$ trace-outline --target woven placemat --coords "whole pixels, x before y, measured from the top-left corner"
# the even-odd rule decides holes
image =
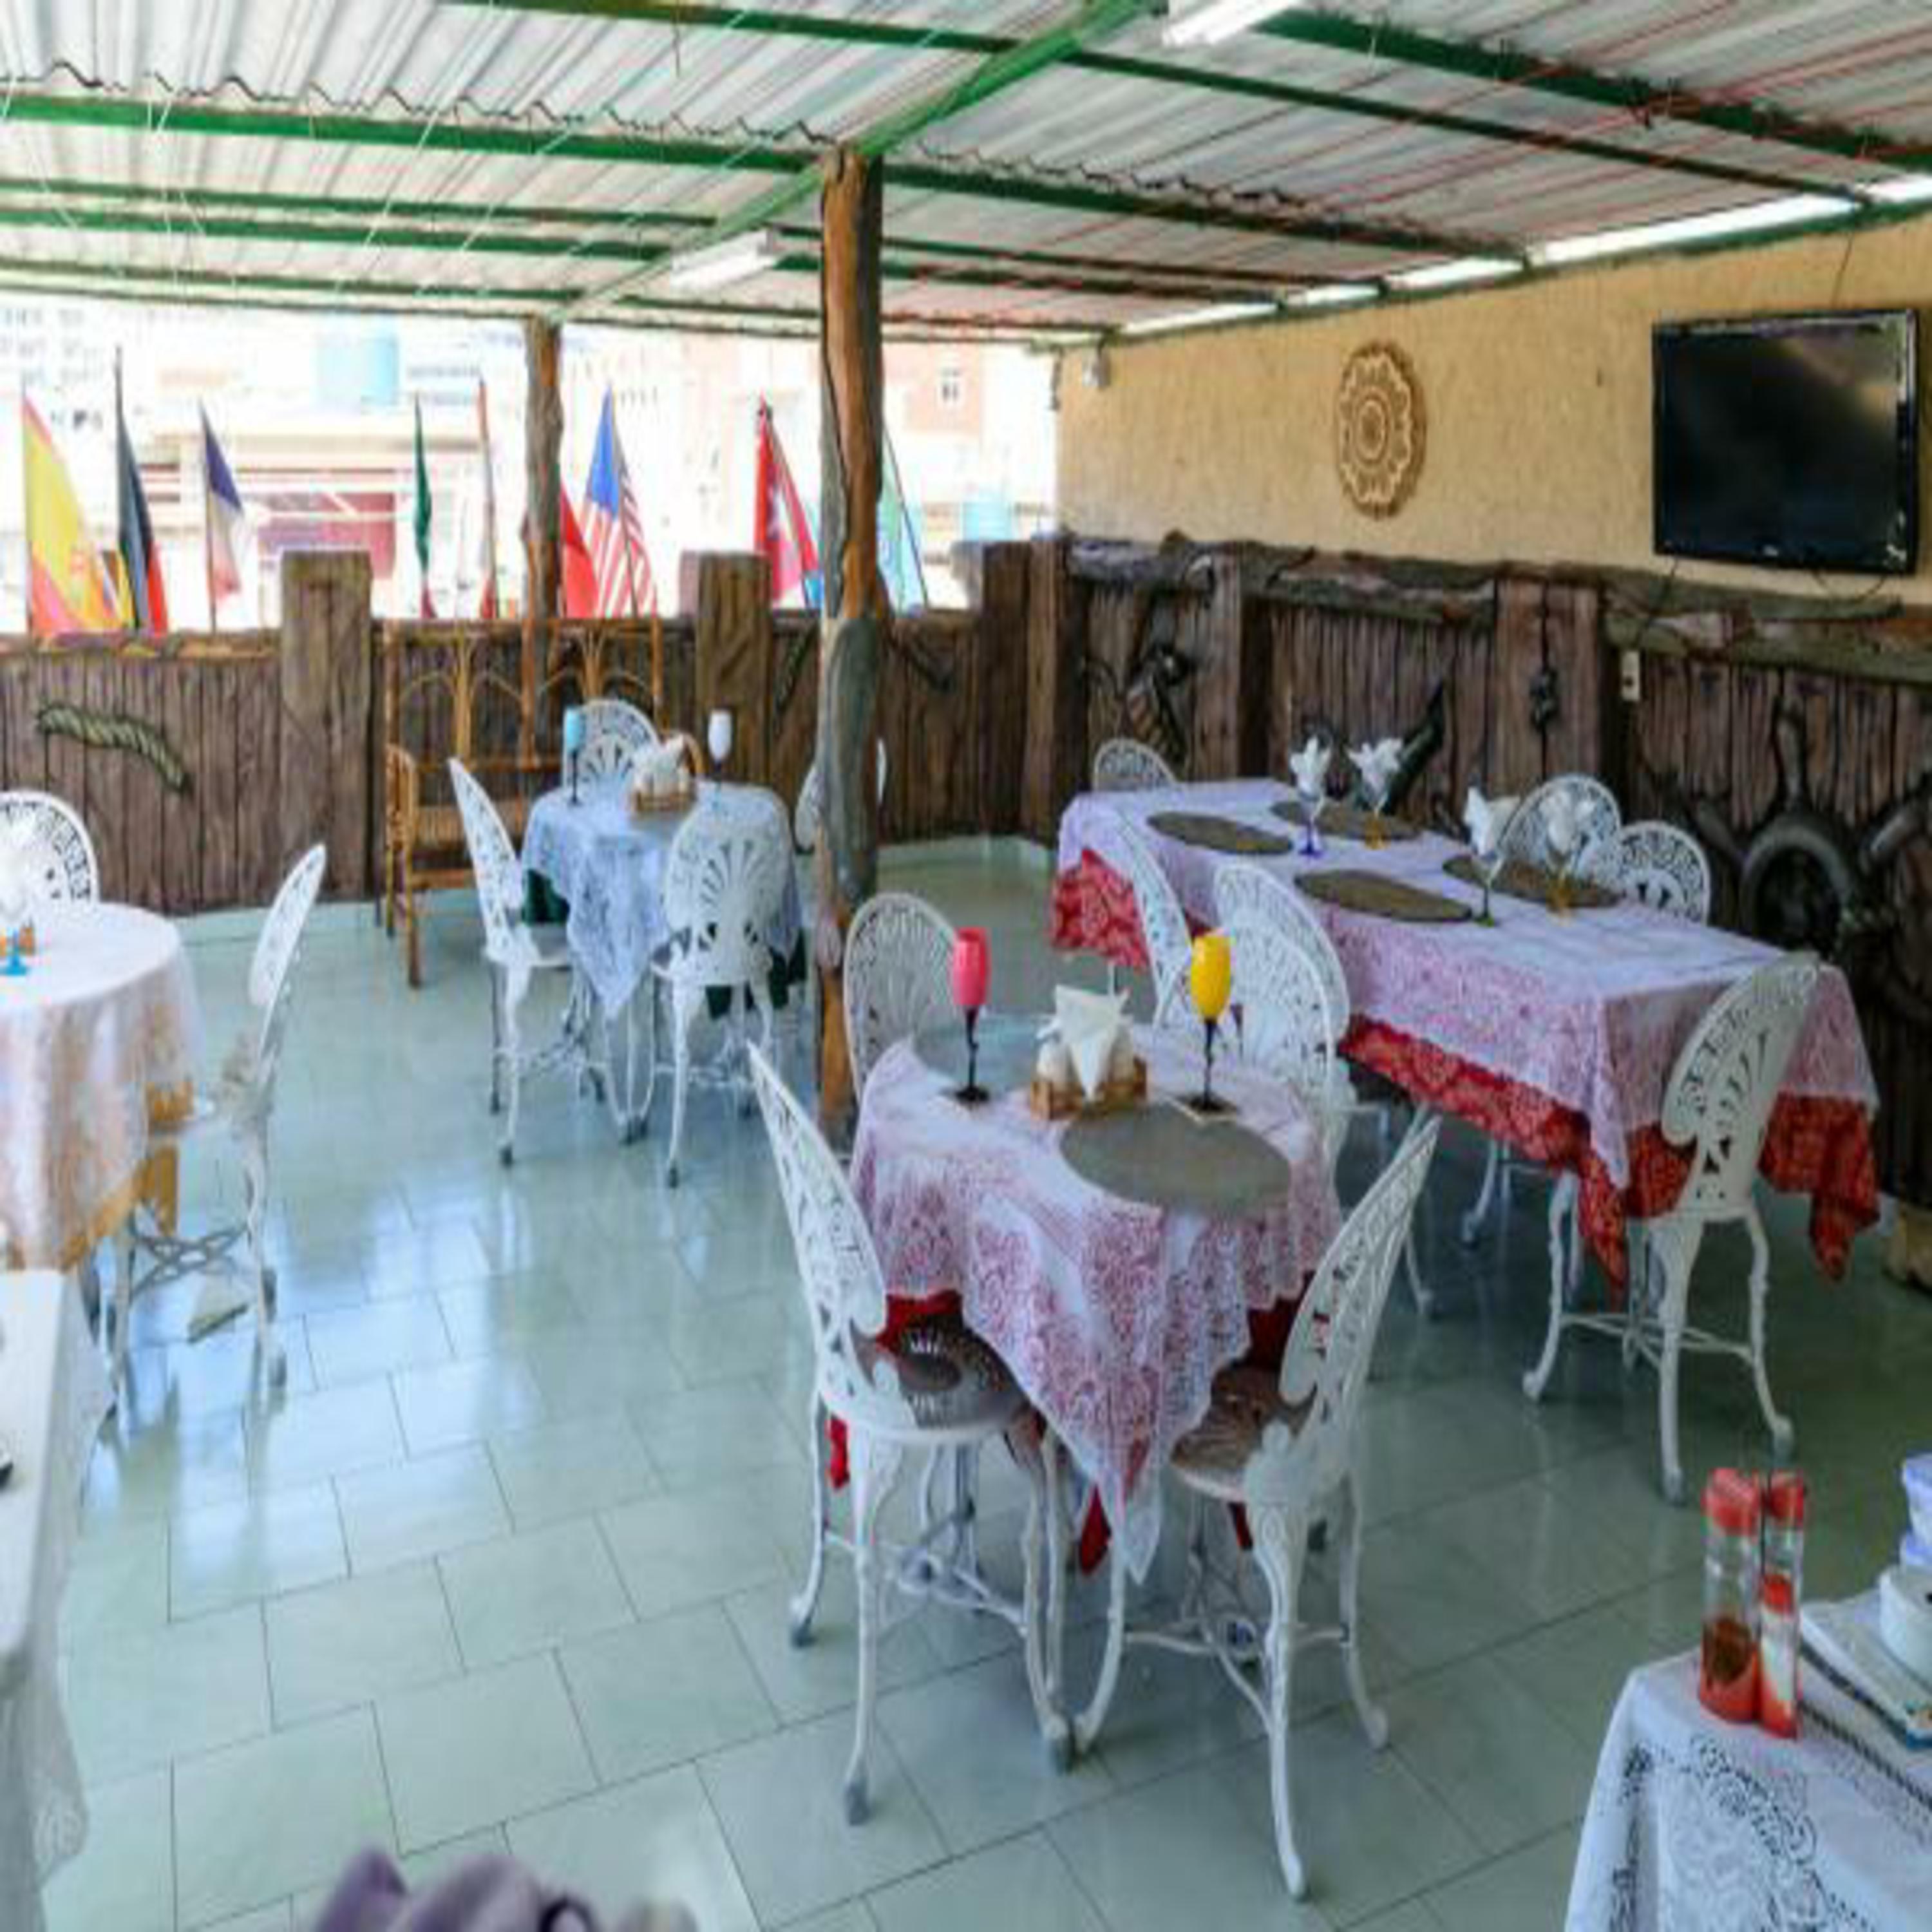
[[[1162,1210],[1196,1213],[1216,1220],[1251,1218],[1280,1203],[1292,1186],[1294,1172],[1288,1161],[1264,1137],[1238,1121],[1222,1119],[1201,1122],[1171,1106],[1155,1102],[1129,1112],[1075,1120],[1060,1138],[1060,1152],[1077,1174],[1111,1195]]]
[[[1037,1056],[1040,1021],[1020,1015],[982,1011],[978,1024],[979,1048],[976,1072],[980,1084],[992,1094],[1002,1094],[1028,1086]],[[956,1088],[964,1082],[968,1058],[963,1018],[922,1028],[914,1037],[915,1053],[923,1063]]]
[[[1370,835],[1372,814],[1362,807],[1346,802],[1332,802],[1323,809],[1318,830],[1319,837],[1334,836],[1358,842],[1366,841]],[[1418,838],[1421,828],[1405,820],[1385,814],[1381,818],[1381,836],[1385,842],[1399,842]],[[1270,808],[1273,813],[1299,827],[1306,824],[1306,812],[1298,799],[1278,802]]]
[[[1554,909],[1555,876],[1526,860],[1508,860],[1496,878],[1492,889],[1495,893]],[[1568,904],[1571,910],[1603,909],[1621,904],[1618,894],[1603,886],[1573,878],[1568,887]],[[1482,881],[1472,856],[1464,853],[1446,861],[1444,869],[1448,874],[1480,889]]]
[[[1300,890],[1311,898],[1348,910],[1411,923],[1448,925],[1472,918],[1472,909],[1462,903],[1377,872],[1359,870],[1330,869],[1300,874],[1295,882]]]
[[[1177,841],[1220,853],[1245,856],[1272,856],[1286,855],[1295,849],[1293,838],[1232,820],[1210,814],[1184,812],[1163,812],[1151,815],[1146,823],[1154,830]]]

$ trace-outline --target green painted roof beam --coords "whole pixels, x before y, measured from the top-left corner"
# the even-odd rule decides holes
[[[1628,74],[1607,72],[1507,45],[1439,36],[1401,28],[1388,21],[1294,10],[1273,17],[1255,30],[1280,40],[1509,86],[1622,112],[1644,120],[1672,120],[1749,140],[1883,167],[1916,172],[1932,166],[1932,148],[1906,142],[1878,130],[1816,120],[1760,104],[1708,100],[1692,91]]]
[[[1076,69],[1270,104],[1441,132],[1476,141],[1504,144],[1786,194],[1816,192],[1816,186],[1797,174],[1688,156],[1662,154],[1580,135],[1531,128],[1462,112],[1418,109],[1370,97],[1231,71],[1210,65],[1126,56],[1082,46],[1066,55],[1061,64]],[[692,32],[712,32],[882,48],[905,52],[1000,54],[1019,44],[1007,37],[948,28],[920,27],[860,18],[670,0],[445,0],[445,3],[657,25]]]

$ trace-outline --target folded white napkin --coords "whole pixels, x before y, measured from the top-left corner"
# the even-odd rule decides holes
[[[1542,809],[1543,830],[1551,850],[1559,860],[1570,856],[1579,844],[1582,832],[1582,815],[1574,793],[1559,788],[1544,801]]]
[[[676,742],[641,746],[633,755],[631,768],[631,783],[634,790],[646,794],[661,794],[676,789],[681,782],[682,746]]]
[[[1360,776],[1366,793],[1372,801],[1384,798],[1399,766],[1402,752],[1402,740],[1393,737],[1364,744],[1350,750],[1348,755]]]
[[[1126,1033],[1126,992],[1098,993],[1060,986],[1054,991],[1055,1017],[1042,1029],[1042,1039],[1056,1040],[1065,1047],[1082,1091],[1090,1098],[1097,1095],[1106,1081],[1118,1042]]]
[[[1520,800],[1514,794],[1486,800],[1478,788],[1472,785],[1466,792],[1463,815],[1474,850],[1478,856],[1489,858],[1498,850]]]
[[[1331,760],[1332,752],[1312,734],[1307,739],[1300,751],[1290,757],[1289,764],[1298,791],[1305,796],[1312,796],[1325,789],[1325,782]]]

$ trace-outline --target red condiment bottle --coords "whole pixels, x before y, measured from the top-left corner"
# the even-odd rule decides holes
[[[1794,1470],[1772,1474],[1766,1485],[1763,1510],[1757,1715],[1761,1726],[1778,1736],[1796,1737],[1798,1730],[1802,1558],[1807,1495],[1804,1478]]]
[[[1730,1721],[1749,1723],[1756,1715],[1760,1606],[1760,1490],[1755,1479],[1736,1469],[1719,1468],[1712,1474],[1704,1493],[1706,1528],[1704,1606],[1699,1689],[1700,1700],[1714,1714]]]

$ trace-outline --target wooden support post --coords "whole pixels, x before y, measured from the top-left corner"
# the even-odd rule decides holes
[[[328,883],[340,896],[361,898],[373,890],[379,818],[377,783],[381,706],[376,702],[370,559],[362,551],[285,552],[281,560],[280,782],[274,797],[260,801],[260,809],[278,814],[278,877],[308,845],[322,840],[328,849]]]
[[[878,857],[875,751],[878,694],[889,613],[878,568],[877,516],[881,480],[883,368],[880,274],[884,183],[880,164],[842,148],[826,159],[821,202],[821,558],[824,582],[816,752],[824,814],[817,853],[817,926],[812,940],[820,976],[820,1118],[835,1143],[848,1138],[856,1113],[842,1002],[844,938],[855,909],[876,890]]]
[[[692,582],[688,605],[694,614],[695,656],[694,736],[702,745],[711,711],[728,710],[734,717],[734,745],[728,776],[734,782],[765,785],[770,780],[769,723],[773,710],[770,691],[774,673],[769,560],[754,553],[706,553],[686,560]]]
[[[523,524],[526,565],[520,678],[522,722],[518,750],[520,758],[532,758],[536,754],[536,701],[547,644],[561,610],[562,568],[560,543],[562,404],[560,382],[561,327],[553,321],[532,316],[524,322],[526,367],[526,511]]]
[[[979,735],[978,830],[997,836],[1018,830],[1028,732],[1029,608],[1032,562],[1030,545],[1023,542],[1000,542],[970,547],[978,553],[969,577],[969,598],[977,616],[977,703],[971,713],[956,712],[959,724],[976,722]]]

